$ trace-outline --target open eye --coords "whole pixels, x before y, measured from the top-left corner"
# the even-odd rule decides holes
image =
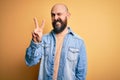
[[[54,17],[56,15],[53,13],[51,13],[51,17]]]

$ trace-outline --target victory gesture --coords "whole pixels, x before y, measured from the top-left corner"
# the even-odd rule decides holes
[[[38,43],[42,41],[43,29],[45,24],[45,20],[42,20],[42,22],[40,26],[39,25],[37,19],[38,18],[34,18],[35,28],[33,32],[32,33],[32,40],[36,43]]]

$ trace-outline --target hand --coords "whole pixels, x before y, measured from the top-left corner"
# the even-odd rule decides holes
[[[36,43],[38,43],[42,41],[43,29],[45,24],[45,20],[42,20],[42,22],[40,26],[39,25],[37,19],[38,18],[34,18],[35,28],[33,32],[32,33],[32,40]]]

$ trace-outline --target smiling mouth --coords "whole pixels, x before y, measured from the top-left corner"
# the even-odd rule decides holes
[[[56,22],[56,26],[59,26],[57,27],[61,26],[61,23],[60,22]]]

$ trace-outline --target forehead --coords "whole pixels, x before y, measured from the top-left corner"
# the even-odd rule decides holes
[[[57,5],[53,6],[53,8],[51,9],[51,13],[62,13],[67,12],[67,10],[65,6],[63,5]]]

